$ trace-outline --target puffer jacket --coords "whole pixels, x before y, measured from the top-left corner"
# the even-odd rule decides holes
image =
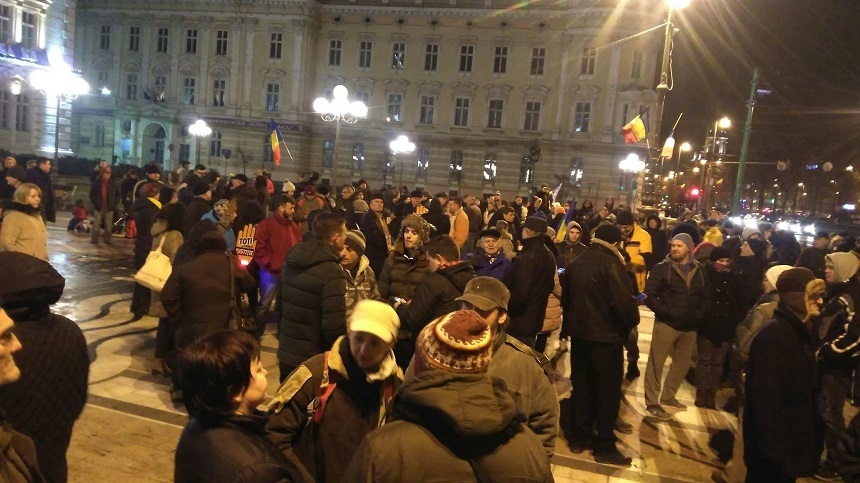
[[[406,299],[411,299],[417,287],[429,272],[429,266],[423,248],[416,254],[410,255],[397,251],[391,253],[386,260],[379,278],[379,289],[382,300],[390,302],[395,297]]]
[[[711,309],[705,315],[697,330],[699,337],[710,341],[716,345],[733,340],[738,325],[742,322],[744,317],[743,291],[743,282],[735,271],[719,272],[709,264],[703,268],[705,275],[709,282],[708,286],[710,291]]]
[[[47,261],[48,259],[46,226],[41,217],[41,210],[22,203],[13,202],[5,208],[2,226],[0,230],[0,251],[12,251],[26,254]]]
[[[710,307],[710,295],[709,283],[700,264],[692,259],[692,266],[686,275],[678,264],[668,257],[653,267],[648,277],[644,291],[647,295],[646,304],[655,314],[655,320],[666,324],[678,331],[695,331],[702,322]]]
[[[300,482],[305,480],[296,467],[290,463],[271,441],[266,436],[267,417],[261,414],[247,415],[232,415],[221,420],[213,421],[191,419],[183,431],[176,450],[174,479],[175,483],[210,482],[242,482],[246,483],[283,482]]]
[[[560,278],[562,289],[563,327],[561,333],[562,338],[571,337],[594,342],[621,344],[639,322],[639,314],[631,279],[622,262],[623,258],[620,252],[614,247],[599,239],[593,239],[586,254],[575,259]]]
[[[572,243],[566,240],[555,244],[558,252],[557,261],[558,266],[562,268],[566,267],[580,255],[586,252],[588,247],[580,242]]]
[[[346,276],[340,263],[340,254],[323,240],[313,239],[298,244],[291,249],[283,266],[281,279],[282,297],[282,308],[278,339],[278,361],[296,367],[313,356],[329,350],[337,338],[346,333]]]
[[[562,319],[561,297],[562,293],[558,273],[556,272],[554,283],[555,285],[553,291],[550,295],[547,302],[546,312],[543,325],[541,332],[552,332],[560,327]]]
[[[346,283],[345,305],[346,309],[346,318],[348,319],[356,304],[361,300],[379,300],[380,296],[374,272],[370,267],[369,259],[363,255],[359,261],[354,278],[350,271],[344,268]]]
[[[403,372],[395,365],[390,375],[383,380],[368,382],[368,375],[359,368],[351,354],[348,337],[342,336],[334,344],[327,359],[329,378],[336,386],[328,399],[318,423],[309,422],[308,407],[319,394],[326,362],[325,354],[319,354],[306,361],[282,384],[268,406],[270,418],[267,428],[269,438],[293,461],[317,482],[341,482],[346,468],[365,435],[384,424],[391,403],[390,399],[403,382]]]
[[[473,267],[478,276],[488,276],[501,281],[511,266],[511,260],[503,251],[499,251],[496,257],[488,257],[482,248],[477,248],[474,254],[466,254],[464,259]]]
[[[161,300],[168,317],[170,326],[169,333],[174,334],[175,348],[181,350],[200,338],[217,331],[229,329],[231,294],[231,275],[230,263],[234,263],[233,272],[235,278],[234,289],[247,292],[255,288],[254,278],[240,265],[235,257],[219,250],[208,250],[200,253],[193,259],[175,268],[166,282],[162,292]]]
[[[400,305],[397,310],[401,320],[401,338],[416,336],[429,323],[438,317],[456,311],[461,304],[455,300],[462,295],[468,282],[477,275],[469,263],[460,262],[455,265],[439,269],[425,276],[415,291],[409,304]]]
[[[178,230],[167,231],[167,223],[164,219],[159,219],[152,224],[151,231],[153,238],[152,250],[157,249],[163,237],[165,241],[162,249],[162,253],[167,256],[173,265],[177,253],[184,241],[183,234]],[[161,302],[161,293],[152,289],[151,296],[149,314],[154,317],[166,318],[167,314]]]
[[[507,482],[550,482],[552,477],[549,461],[539,439],[517,416],[517,409],[502,380],[485,374],[456,374],[439,371],[427,371],[406,382],[395,398],[393,421],[367,435],[364,439],[346,471],[344,481],[384,483],[430,481],[455,481],[466,482],[479,480],[472,464],[484,475],[481,481]]]

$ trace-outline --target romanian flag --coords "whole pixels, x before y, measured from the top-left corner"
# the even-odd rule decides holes
[[[271,140],[271,144],[273,157],[273,161],[275,166],[279,166],[281,158],[280,144],[283,140],[282,136],[274,120],[270,118]]]
[[[638,115],[621,129],[626,143],[629,144],[633,144],[640,141],[645,138],[646,132],[645,125],[640,115]]]

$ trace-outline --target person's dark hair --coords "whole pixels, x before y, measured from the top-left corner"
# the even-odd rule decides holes
[[[507,206],[503,206],[497,211],[503,216],[509,213],[516,214],[515,211],[512,207]]]
[[[181,203],[169,203],[164,205],[155,216],[155,220],[164,219],[167,223],[167,231],[176,230],[181,231],[183,219],[185,212],[185,206]]]
[[[267,188],[268,184],[268,179],[261,175],[256,177],[255,176],[254,186],[258,189]]]
[[[251,364],[260,358],[260,347],[258,341],[246,331],[226,330],[217,332],[204,337],[182,351],[178,363],[178,375],[186,408],[192,418],[216,420],[231,415],[234,410],[234,397],[242,392],[249,386],[251,379]]]
[[[282,206],[286,204],[291,204],[296,205],[295,199],[285,193],[281,193],[276,196],[274,207],[278,207]]]
[[[317,187],[317,191],[320,195],[324,196],[328,196],[331,192],[330,186],[326,185],[321,185]]]
[[[450,198],[449,199],[449,203],[452,202],[456,203],[457,205],[461,207],[463,206],[463,202],[461,198],[459,197],[452,197]]]
[[[209,232],[202,235],[197,244],[195,256],[207,251],[219,251],[226,252],[227,248],[226,241],[223,235],[219,231]]]
[[[209,170],[207,174],[209,184],[213,184],[217,182],[217,181],[221,176],[220,172],[216,169],[215,170],[214,168]]]
[[[52,159],[48,158],[40,157],[38,158],[37,159],[37,165],[41,165],[52,161]]]
[[[428,209],[428,213],[433,214],[444,214],[444,210],[443,210],[441,202],[436,198],[430,200]]]
[[[250,224],[255,225],[261,222],[265,217],[265,212],[262,206],[257,201],[247,201],[240,206],[237,212],[237,219],[246,224]]]
[[[317,215],[314,220],[313,225],[313,232],[316,239],[321,240],[328,240],[337,234],[346,223],[342,215],[337,213],[326,213],[325,212]]]
[[[440,256],[447,261],[452,262],[460,259],[460,251],[455,241],[449,235],[442,235],[432,239],[425,244],[425,251],[428,258],[435,258],[436,256]]]

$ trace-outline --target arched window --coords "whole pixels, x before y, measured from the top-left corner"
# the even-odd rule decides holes
[[[213,130],[211,135],[210,146],[210,156],[220,157],[222,148],[222,136],[220,131],[215,131]]]
[[[430,153],[429,148],[422,148],[418,151],[417,166],[417,176],[420,177],[426,178],[428,173],[429,167]]]
[[[353,147],[352,156],[352,163],[353,169],[359,171],[363,170],[365,159],[365,145],[362,143],[355,143]]]
[[[495,178],[497,170],[496,154],[493,152],[488,152],[485,157],[485,160],[483,172],[483,179],[486,181],[491,181]]]
[[[322,167],[327,168],[332,168],[334,163],[334,145],[333,141],[329,140],[324,140],[322,148]]]
[[[583,162],[581,158],[573,158],[570,163],[570,172],[569,179],[570,183],[577,187],[582,187],[582,180],[584,172]]]
[[[462,151],[458,150],[453,150],[450,157],[449,172],[449,181],[460,181],[462,177],[463,163],[463,155]]]

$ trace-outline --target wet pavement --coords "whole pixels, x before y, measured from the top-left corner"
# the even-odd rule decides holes
[[[70,482],[115,481],[142,482],[172,482],[174,450],[187,417],[182,406],[171,403],[168,378],[150,375],[157,319],[149,316],[133,322],[129,308],[132,290],[132,240],[115,237],[111,246],[90,244],[88,235],[67,232],[63,227],[49,226],[49,251],[52,264],[67,278],[64,297],[53,309],[78,323],[86,336],[92,361],[88,405],[76,425],[68,454]],[[634,458],[633,466],[624,469],[595,463],[588,453],[571,454],[563,438],[559,438],[553,470],[558,482],[655,481],[709,481],[711,472],[723,466],[708,443],[712,435],[721,429],[737,429],[737,418],[727,413],[693,407],[694,389],[685,381],[677,397],[690,408],[675,413],[675,419],[667,424],[644,419],[643,377],[630,383],[623,383],[622,419],[633,425],[633,434],[619,434],[619,449]],[[270,396],[277,387],[278,373],[276,355],[277,341],[270,332],[263,337],[262,360],[268,372]],[[643,308],[639,343],[642,355],[638,364],[643,375],[647,361],[653,320],[649,311]],[[718,406],[725,401],[720,394]]]

